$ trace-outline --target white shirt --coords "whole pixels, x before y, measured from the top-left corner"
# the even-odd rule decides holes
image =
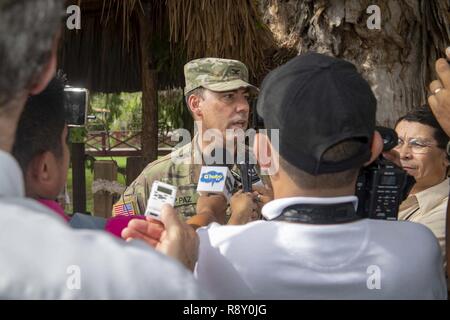
[[[21,171],[15,160],[7,153],[0,151],[0,299],[194,299],[204,297],[197,285],[191,273],[177,262],[157,252],[137,240],[133,246],[116,239],[104,232],[71,229],[63,220],[35,201],[25,198]]]
[[[428,229],[417,223],[384,221],[363,219],[352,223],[329,225],[317,225],[271,221],[259,221],[240,226],[221,226],[215,224],[199,229],[200,243],[199,260],[194,273],[202,286],[220,299],[445,299],[447,295],[445,280],[442,268],[442,259],[436,238]],[[338,203],[351,201],[357,205],[357,197],[325,198],[299,198],[276,199],[263,207],[263,215],[272,219],[281,214],[282,210],[291,204],[310,203]]]

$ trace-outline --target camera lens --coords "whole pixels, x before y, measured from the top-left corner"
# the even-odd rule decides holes
[[[376,129],[380,134],[383,140],[383,152],[389,151],[390,150],[394,148],[398,143],[398,137],[397,133],[393,129],[385,127],[377,126]]]

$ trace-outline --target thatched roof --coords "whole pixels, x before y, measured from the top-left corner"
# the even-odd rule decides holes
[[[60,51],[60,66],[68,76],[69,84],[86,87],[92,91],[101,92],[141,91],[140,39],[139,14],[145,13],[145,17],[151,30],[151,37],[148,41],[153,57],[154,69],[158,70],[158,88],[179,87],[184,86],[183,65],[189,60],[200,57],[211,56],[238,59],[246,63],[255,82],[259,82],[268,70],[271,56],[275,48],[275,44],[269,29],[261,23],[255,0],[119,0],[79,0],[68,2],[81,6],[81,30],[72,30],[64,29]]]

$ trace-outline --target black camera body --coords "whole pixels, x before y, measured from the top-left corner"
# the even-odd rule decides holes
[[[388,160],[380,157],[368,166],[361,169],[356,185],[356,194],[358,198],[358,215],[366,218],[388,220],[397,220],[400,203],[405,200],[415,183],[415,179],[400,167]],[[384,143],[383,151],[388,151],[397,145],[398,137],[394,130],[382,127],[377,127],[377,131],[379,131],[383,139]]]
[[[378,159],[372,164],[362,170],[358,178],[356,188],[356,194],[359,200],[358,209],[358,215],[372,219],[397,220],[400,203],[405,200],[415,182],[414,178],[408,174],[402,169],[388,160],[382,159]]]

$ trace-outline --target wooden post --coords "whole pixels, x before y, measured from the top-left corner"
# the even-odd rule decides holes
[[[135,157],[129,157],[127,158],[126,167],[126,185],[128,186],[137,178],[144,168],[144,161],[143,157],[137,157],[139,156]]]
[[[113,198],[113,194],[106,191],[99,191],[93,194],[94,204],[93,215],[100,217],[107,218],[111,217],[112,213]],[[94,183],[96,180],[117,181],[117,165],[115,161],[107,160],[103,161],[94,161]]]
[[[158,112],[157,89],[157,74],[151,51],[151,40],[152,34],[150,26],[151,21],[150,20],[149,4],[143,3],[144,12],[139,10],[140,47],[141,65],[142,97],[142,115],[143,119],[142,124],[142,154],[145,165],[157,159],[158,139]]]
[[[86,213],[86,188],[85,165],[85,147],[84,143],[72,143],[72,150],[71,154],[72,162],[72,173],[73,207],[73,213]]]

